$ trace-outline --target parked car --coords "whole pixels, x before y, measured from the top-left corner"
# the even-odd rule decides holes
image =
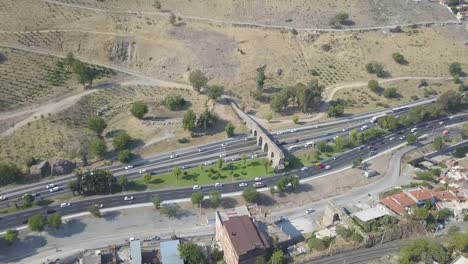
[[[257,182],[262,181],[262,178],[258,177],[257,177],[253,180]]]
[[[191,188],[194,190],[198,190],[201,189],[201,186],[197,185],[195,185]]]
[[[241,183],[240,182],[239,187],[246,187],[247,185],[247,183]]]
[[[306,209],[306,214],[309,214],[314,212],[315,210],[311,208],[307,208],[309,209]]]
[[[124,199],[124,201],[130,201],[134,199],[134,197],[132,196],[125,196]]]
[[[69,203],[61,203],[60,206],[62,208],[68,207],[72,205]]]
[[[215,183],[214,187],[221,187],[224,185],[221,183]]]

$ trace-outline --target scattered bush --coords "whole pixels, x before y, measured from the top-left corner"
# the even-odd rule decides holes
[[[133,156],[133,155],[130,150],[125,149],[125,150],[120,151],[118,155],[118,160],[122,163],[128,163],[132,160]]]
[[[167,95],[162,102],[163,105],[168,109],[172,111],[181,109],[181,108],[185,106],[186,102],[183,97],[179,95],[175,95],[171,94],[172,95]]]
[[[398,95],[397,88],[393,87],[389,87],[384,90],[383,95],[386,98],[394,98],[398,97]]]
[[[385,77],[385,73],[384,68],[382,64],[374,61],[367,63],[365,67],[367,72],[371,74],[375,74],[379,77]]]
[[[405,59],[403,55],[399,53],[393,53],[392,56],[393,60],[398,63],[401,64],[403,64],[405,61]]]

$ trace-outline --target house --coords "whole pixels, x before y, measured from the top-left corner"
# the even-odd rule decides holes
[[[366,222],[383,217],[389,213],[380,206],[377,207],[373,207],[366,210],[363,210],[358,212],[353,215],[362,221],[365,222]]]
[[[140,243],[140,240],[133,240],[131,241],[130,242],[130,248],[131,260],[131,264],[142,264],[142,255]]]
[[[433,204],[435,203],[432,193],[429,190],[425,189],[422,189],[418,190],[414,190],[406,192],[404,193],[410,198],[417,203],[418,206],[422,206],[429,202]]]
[[[51,173],[51,168],[50,163],[46,160],[47,161],[43,161],[38,164],[34,165],[30,167],[30,175],[31,177],[40,178],[47,176],[49,176]]]
[[[380,203],[384,205],[390,212],[400,215],[403,215],[409,211],[410,207],[411,207],[417,204],[416,201],[413,200],[404,193],[398,193],[384,198],[380,200]]]
[[[161,261],[164,264],[184,264],[183,260],[181,259],[178,247],[179,247],[179,240],[172,240],[168,241],[164,241],[160,243],[160,247]]]
[[[228,217],[223,217],[218,211],[215,213],[216,223],[216,240],[220,245],[224,253],[224,259],[227,264],[240,264],[238,263],[246,264],[255,263],[255,258],[259,256],[265,256],[270,245],[263,233],[259,229],[257,225],[249,215],[234,216]]]
[[[450,264],[468,264],[468,258],[462,255],[460,256]]]

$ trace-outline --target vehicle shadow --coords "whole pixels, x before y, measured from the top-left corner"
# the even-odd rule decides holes
[[[22,258],[27,257],[33,255],[37,253],[37,249],[46,246],[47,242],[45,238],[41,236],[35,235],[28,235],[14,243],[12,246],[8,247],[5,243],[3,238],[0,239],[0,248],[3,249],[0,255],[0,263],[6,263],[19,262]],[[7,248],[9,250],[4,250]]]
[[[75,219],[73,219],[62,225],[58,230],[52,229],[48,231],[48,234],[54,237],[58,237],[61,238],[66,237],[70,237],[76,234],[83,232],[87,225],[79,220]]]

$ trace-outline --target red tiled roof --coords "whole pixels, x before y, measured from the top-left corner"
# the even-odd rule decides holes
[[[449,191],[437,191],[432,193],[435,198],[439,201],[449,201],[458,200],[458,197],[451,192]]]
[[[380,200],[380,202],[388,208],[394,212],[400,215],[402,215],[406,213],[406,211],[405,207],[401,206],[394,201],[389,197],[386,197]]]
[[[265,249],[269,248],[269,244],[264,237],[257,228],[249,216],[245,215],[241,216],[237,216],[231,217],[227,220],[223,222],[230,239],[238,255],[241,256],[257,248],[261,248]]]
[[[431,200],[433,197],[432,193],[428,190],[426,189],[422,189],[420,190],[410,191],[409,193],[418,201],[422,201]]]
[[[389,196],[388,198],[392,199],[393,201],[403,207],[408,207],[413,205],[417,203],[409,197],[404,193],[399,193]]]

